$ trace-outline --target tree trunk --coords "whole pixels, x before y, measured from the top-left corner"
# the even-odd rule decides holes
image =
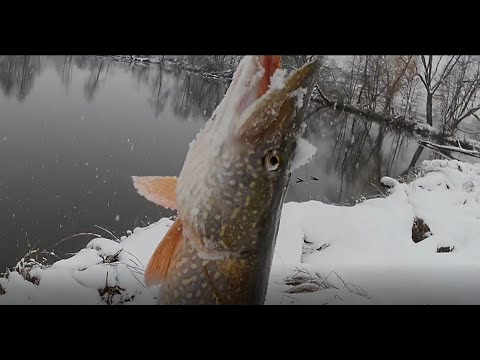
[[[428,92],[427,94],[426,105],[426,114],[427,124],[431,126],[433,126],[433,117],[432,113],[433,99],[433,94]]]
[[[357,104],[361,104],[362,96],[364,90],[366,86],[368,80],[368,76],[367,73],[369,56],[367,55],[365,59],[364,73],[362,85],[360,90],[357,102]]]
[[[384,108],[383,113],[387,115],[391,114],[391,108],[393,97],[391,94],[391,93],[388,89],[385,96],[385,104]]]

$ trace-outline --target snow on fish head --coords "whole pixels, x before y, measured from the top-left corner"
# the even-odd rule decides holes
[[[199,303],[260,304],[264,302],[284,198],[286,193],[295,155],[299,138],[304,129],[304,114],[313,87],[317,65],[315,61],[287,74],[280,66],[280,56],[246,56],[241,62],[225,95],[210,119],[191,144],[178,179],[170,177],[133,177],[134,186],[141,195],[160,205],[178,210],[178,217],[152,255],[145,272],[146,286],[162,281],[160,303]],[[296,156],[295,162],[303,162],[302,157]]]
[[[252,254],[269,269],[270,262],[279,222],[280,214],[290,175],[290,167],[295,151],[296,143],[303,130],[303,117],[313,86],[318,62],[311,62],[289,73],[280,68],[280,56],[246,56],[240,63],[225,96],[203,129],[191,145],[178,180],[177,195],[178,209],[187,237],[195,242],[197,250],[207,258],[213,258],[222,254]]]
[[[252,146],[263,144],[272,147],[280,147],[284,143],[296,137],[301,130],[302,116],[307,103],[302,104],[306,94],[311,92],[315,73],[317,68],[317,61],[311,62],[287,75],[287,71],[281,68],[280,56],[245,56],[240,63],[234,75],[231,83],[224,97],[201,132],[197,133],[197,137],[190,145],[191,150],[200,142],[208,143],[209,153],[220,153],[222,144],[237,140],[242,140]]]

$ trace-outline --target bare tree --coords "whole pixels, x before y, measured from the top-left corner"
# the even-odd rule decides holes
[[[441,67],[442,60],[445,60],[443,56],[438,56],[435,60],[433,55],[422,55],[420,56],[422,67],[421,71],[416,71],[423,84],[427,93],[426,98],[426,114],[427,124],[433,126],[433,97],[436,92],[446,77],[448,76],[459,60],[460,55],[449,56],[446,60],[446,65]]]
[[[462,121],[470,116],[474,116],[480,122],[480,118],[476,114],[480,107],[477,97],[480,87],[480,56],[461,56],[456,67],[445,77],[443,85],[441,88],[441,104],[442,124],[443,130],[455,130]]]
[[[405,118],[412,120],[416,118],[418,105],[418,99],[419,95],[418,91],[418,87],[420,80],[417,75],[416,68],[417,70],[416,58],[412,58],[410,64],[407,69],[404,75],[404,81],[401,87],[400,93],[401,99],[400,110],[400,114]]]
[[[385,83],[385,94],[384,113],[386,114],[391,112],[392,105],[396,94],[400,91],[402,83],[405,79],[405,74],[410,65],[413,64],[412,60],[413,56],[412,55],[408,56],[394,56],[386,57],[385,63],[386,67],[385,76],[386,74]]]
[[[345,94],[345,103],[351,104],[356,93],[357,86],[360,80],[361,64],[363,61],[363,56],[351,56],[347,61],[347,67],[344,72],[344,75],[342,80],[343,84],[341,86]]]
[[[368,87],[369,83],[368,68],[369,64],[370,56],[365,56],[364,59],[364,64],[362,74],[362,83],[357,101],[357,105],[361,104],[362,96],[363,93],[366,87]]]
[[[376,110],[378,104],[383,102],[383,114],[391,114],[395,98],[405,80],[405,73],[412,63],[412,56],[390,56],[378,55],[372,56],[368,55],[362,59],[363,67],[360,78],[361,84],[360,90],[358,95],[357,104],[372,111]]]
[[[388,68],[385,64],[388,57],[381,55],[376,55],[374,56],[368,55],[364,57],[363,68],[361,78],[361,85],[356,104],[362,108],[371,111],[376,111],[377,105],[382,95],[384,95],[386,88],[385,84],[386,72]]]

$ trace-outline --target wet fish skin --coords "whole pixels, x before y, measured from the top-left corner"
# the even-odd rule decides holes
[[[256,110],[252,116],[271,118],[263,128],[257,127],[256,132],[247,129],[238,136],[231,136],[221,145],[220,156],[209,160],[205,179],[194,179],[204,185],[196,187],[191,177],[186,178],[187,184],[181,188],[182,172],[179,179],[178,207],[184,234],[189,241],[184,241],[172,262],[171,272],[162,284],[160,299],[161,304],[263,304],[265,297],[282,207],[290,175],[289,166],[295,150],[296,140],[301,132],[304,111],[311,91],[316,64],[305,65],[303,80],[288,84],[290,92],[299,87],[308,88],[303,107],[297,111],[295,107],[295,99],[280,92]],[[267,115],[272,106],[278,108],[277,115]],[[200,192],[205,188],[211,189],[206,196]]]
[[[282,208],[291,174],[290,165],[294,157],[298,138],[303,132],[304,113],[313,87],[318,64],[312,62],[293,72],[282,82],[273,83],[273,73],[279,63],[279,57],[252,57],[243,58],[224,98],[209,121],[191,145],[178,179],[162,177],[134,177],[134,184],[140,194],[161,206],[178,209],[178,216],[150,259],[145,275],[147,287],[160,282],[159,304],[264,304]]]
[[[178,257],[172,260],[171,274],[162,284],[162,303],[173,303],[258,304],[263,303],[270,266],[281,208],[289,176],[286,170],[287,161],[282,157],[281,166],[276,174],[265,174],[263,151],[249,155],[248,161],[233,162],[227,167],[222,167],[221,175],[212,177],[211,181],[225,182],[225,186],[216,185],[208,206],[201,209],[200,218],[204,218],[204,243],[208,248],[208,252],[203,254],[192,246],[191,242],[183,242],[183,247],[178,253]],[[237,145],[226,149],[226,153],[233,152],[238,155]],[[215,259],[217,253],[221,258]]]

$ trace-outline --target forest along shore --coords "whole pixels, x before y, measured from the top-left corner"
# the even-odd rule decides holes
[[[297,68],[314,58],[320,59],[321,64],[316,88],[312,95],[312,104],[316,105],[318,110],[325,107],[360,115],[377,122],[382,122],[439,143],[468,150],[480,150],[480,130],[478,112],[480,105],[477,96],[480,86],[480,56],[464,55],[441,56],[425,55],[416,56],[410,55],[392,56],[382,55],[350,56],[298,55],[283,57],[283,66],[287,68]],[[175,66],[210,78],[230,80],[242,56],[232,55],[192,56],[158,55],[114,55],[110,59],[135,64],[155,64],[159,66]]]

